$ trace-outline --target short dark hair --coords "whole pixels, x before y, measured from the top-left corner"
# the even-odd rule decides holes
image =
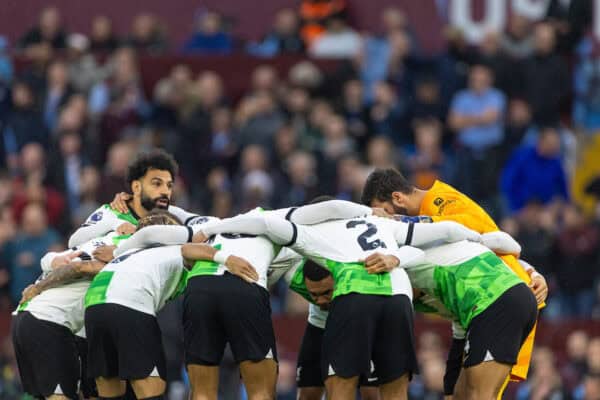
[[[178,172],[178,165],[173,156],[161,149],[155,149],[146,153],[142,153],[129,165],[127,175],[127,183],[129,187],[134,180],[138,180],[147,174],[147,172],[152,169],[168,171],[174,180]]]
[[[179,218],[166,210],[159,209],[155,209],[150,211],[147,215],[139,220],[137,230],[141,229],[147,226],[158,225],[182,225],[182,224]]]
[[[303,272],[304,278],[313,281],[320,281],[330,276],[331,276],[331,272],[327,269],[308,259],[303,266]]]
[[[369,206],[373,200],[386,201],[391,200],[393,192],[401,192],[408,195],[414,191],[414,187],[398,170],[391,168],[386,169],[378,169],[371,173],[368,177],[364,187],[361,199],[362,203]]]

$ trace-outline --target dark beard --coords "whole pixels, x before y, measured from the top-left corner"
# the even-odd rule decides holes
[[[168,197],[164,196],[160,196],[156,198],[153,199],[146,195],[142,193],[141,202],[142,207],[147,211],[151,211],[155,208],[163,209],[167,209],[169,205],[169,201]],[[167,201],[167,205],[168,206],[164,207],[161,205],[157,205],[157,201],[161,199],[165,199]]]
[[[392,207],[393,205],[395,215],[408,215],[408,211],[407,209],[403,207],[399,207],[395,205],[392,202]]]

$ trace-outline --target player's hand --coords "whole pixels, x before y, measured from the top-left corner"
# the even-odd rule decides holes
[[[531,276],[532,281],[529,285],[535,296],[538,304],[542,304],[546,299],[548,295],[548,288],[547,283],[544,277],[532,269],[527,270],[527,272]]]
[[[386,218],[392,218],[393,216],[388,213],[382,208],[373,207],[372,210],[372,214],[375,216]]]
[[[111,261],[114,257],[114,251],[116,248],[116,246],[100,246],[92,254],[95,259],[104,263],[107,263]]]
[[[130,235],[136,232],[137,228],[136,226],[131,223],[127,222],[126,222],[118,226],[115,231],[119,235]]]
[[[31,284],[24,289],[22,293],[22,297],[19,303],[19,305],[20,305],[28,301],[29,301],[41,293],[35,284]]]
[[[192,243],[203,243],[207,241],[208,239],[208,237],[201,231],[199,231],[195,233],[192,238]]]
[[[365,266],[369,274],[373,274],[385,272],[389,272],[398,266],[400,262],[398,258],[392,255],[387,255],[379,253],[374,253],[367,257],[364,261]]]
[[[232,274],[237,276],[241,278],[250,283],[253,283],[257,281],[259,277],[257,272],[251,264],[242,258],[235,256],[231,255],[226,259],[225,265]]]
[[[131,200],[132,196],[132,195],[129,194],[124,192],[121,192],[116,194],[114,199],[113,200],[110,204],[111,208],[112,208],[120,212],[125,214],[129,212],[129,209],[127,205],[127,201]]]
[[[60,266],[69,265],[72,261],[72,260],[78,257],[82,254],[82,251],[77,251],[69,254],[56,256],[52,261],[51,264],[51,268],[54,269]]]

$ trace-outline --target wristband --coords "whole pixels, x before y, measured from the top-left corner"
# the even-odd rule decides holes
[[[226,261],[231,254],[232,253],[222,250],[220,250],[216,252],[213,257],[213,261],[218,263],[222,265],[225,265]]]

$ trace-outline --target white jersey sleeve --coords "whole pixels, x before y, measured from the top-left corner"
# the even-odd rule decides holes
[[[68,245],[71,248],[82,244],[95,238],[101,237],[114,230],[126,221],[121,220],[114,212],[112,212],[108,206],[103,205],[90,215],[81,227],[76,230],[69,238]]]
[[[287,280],[291,280],[291,276],[290,272],[295,271],[298,267],[304,263],[304,257],[303,257],[291,249],[286,247],[283,247],[270,265],[267,275],[268,279],[267,284],[269,289],[273,286],[282,278]]]
[[[170,205],[168,211],[174,215],[180,220],[183,225],[190,226],[205,223],[211,219],[214,219],[214,217],[210,217],[198,215],[199,214],[192,213],[181,208],[176,206]]]

